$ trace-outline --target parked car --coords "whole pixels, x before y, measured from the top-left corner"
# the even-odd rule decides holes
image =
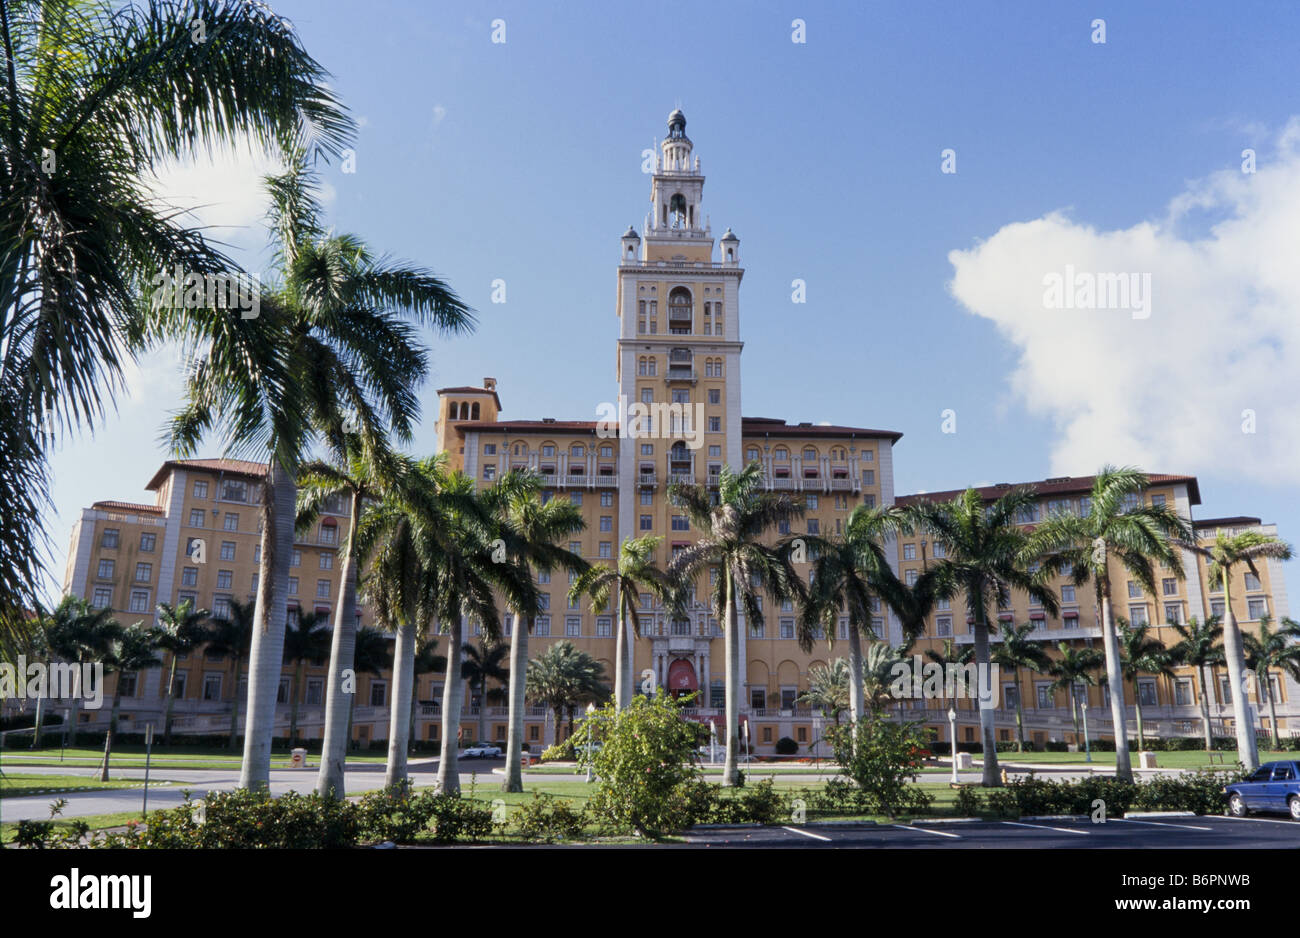
[[[1276,761],[1263,764],[1245,780],[1224,787],[1229,799],[1228,811],[1235,817],[1244,817],[1253,811],[1288,813],[1293,820],[1300,821],[1300,761]]]
[[[460,757],[465,758],[496,758],[501,756],[503,751],[499,746],[483,743],[477,743],[466,748],[460,753]]]

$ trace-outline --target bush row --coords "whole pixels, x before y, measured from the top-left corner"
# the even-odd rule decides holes
[[[1228,805],[1223,786],[1244,777],[1236,770],[1216,771],[1204,770],[1175,777],[1158,777],[1139,782],[1128,782],[1105,776],[1086,777],[1071,781],[1056,781],[1035,777],[1013,780],[1003,788],[990,790],[983,800],[974,788],[963,788],[959,793],[959,810],[968,816],[980,813],[982,805],[994,814],[1005,817],[1057,814],[1092,815],[1100,801],[1107,817],[1118,817],[1132,810],[1172,810],[1191,811],[1197,814],[1222,814]]]

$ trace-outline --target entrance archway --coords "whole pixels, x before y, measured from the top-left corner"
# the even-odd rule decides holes
[[[698,690],[698,679],[693,665],[688,659],[676,659],[670,664],[667,677],[667,687],[669,692],[675,699],[694,693]]]

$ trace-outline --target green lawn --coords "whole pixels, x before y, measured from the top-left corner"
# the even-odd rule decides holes
[[[99,830],[124,826],[131,822],[140,820],[140,811],[130,811],[80,817],[75,820],[86,822],[91,830]],[[2,822],[0,826],[0,843],[9,843],[14,839],[18,822]],[[56,823],[67,824],[66,820],[56,819]]]
[[[1233,768],[1238,760],[1236,751],[1215,752],[1215,759],[1222,757],[1224,764],[1211,763],[1207,752],[1193,751],[1155,752],[1158,768],[1194,769],[1199,768]],[[1032,752],[999,752],[998,757],[999,763],[1052,764],[1059,765],[1088,766],[1086,753]],[[1116,755],[1112,752],[1093,752],[1091,765],[1098,767],[1114,767]],[[1297,758],[1297,753],[1260,750],[1260,762]],[[973,758],[977,765],[982,764],[982,759],[977,753]],[[1131,764],[1137,766],[1137,756],[1131,753]]]
[[[167,749],[155,745],[150,761],[152,766],[180,769],[204,770],[211,769],[239,769],[243,752],[209,747],[171,747]],[[84,748],[63,749],[62,758],[58,749],[31,750],[23,749],[11,749],[0,752],[0,765],[96,767],[102,763],[103,750]],[[145,747],[141,745],[114,745],[111,764],[115,768],[145,768]],[[382,764],[386,761],[386,753],[348,753],[349,763]],[[287,752],[274,752],[272,756],[272,768],[287,768],[290,756]],[[319,756],[308,753],[307,762],[312,768],[319,766]]]
[[[42,774],[11,774],[0,777],[0,799],[43,794],[55,795],[71,791],[117,789],[142,786],[142,780],[111,780],[103,783],[97,778],[76,775]],[[151,779],[151,787],[155,784],[162,785],[171,784],[166,781],[155,781]]]

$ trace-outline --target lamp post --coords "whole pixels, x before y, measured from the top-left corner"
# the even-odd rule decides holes
[[[594,703],[589,702],[586,708],[587,722],[586,745],[586,783],[592,782],[593,778],[592,741],[591,742],[592,726],[591,722],[596,711]]]
[[[956,726],[957,714],[956,710],[951,705],[947,714],[950,725],[950,753],[952,765],[952,772],[951,781],[955,784],[959,782],[957,763],[957,749]]]
[[[1087,712],[1088,710],[1088,703],[1084,700],[1081,705],[1086,754],[1086,761],[1090,763],[1092,762],[1090,747],[1090,743]]]

